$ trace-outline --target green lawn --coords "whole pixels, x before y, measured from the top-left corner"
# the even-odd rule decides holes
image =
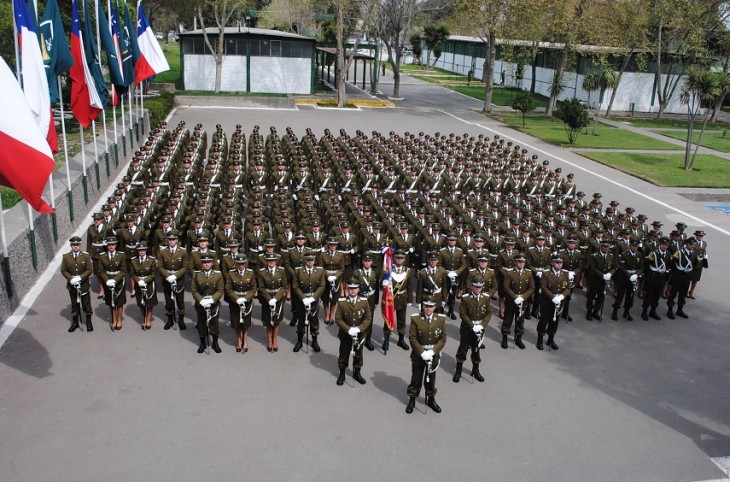
[[[494,86],[492,97],[492,104],[499,106],[510,106],[514,98],[521,90],[519,89]],[[449,87],[453,90],[474,98],[483,101],[485,96],[484,89],[484,85],[478,86],[463,86]],[[548,98],[538,94],[534,95],[537,107],[547,108]]]
[[[702,137],[701,145],[708,148],[723,152],[730,152],[730,135],[723,136],[721,132],[715,132],[705,132]],[[685,141],[687,136],[686,132],[670,131],[658,131],[659,134]],[[693,141],[696,142],[699,136],[697,132],[693,136]]]
[[[647,118],[612,117],[611,119],[617,122],[623,122],[639,128],[660,129],[665,129],[678,128],[687,129],[688,121],[684,119],[674,118],[663,119]],[[716,129],[723,129],[728,127],[728,124],[720,122],[712,125],[709,122],[707,127],[709,130]],[[701,127],[702,123],[695,122],[696,127]]]
[[[518,113],[494,116],[509,126],[550,143],[564,147],[581,148],[614,149],[674,150],[679,150],[681,147],[621,129],[599,124],[595,135],[592,134],[593,124],[588,129],[588,135],[584,131],[578,135],[576,141],[573,145],[567,144],[567,136],[562,121],[542,116],[527,116],[526,127],[522,129],[522,117]]]
[[[170,70],[162,73],[155,77],[154,81],[160,83],[174,83],[177,90],[178,89],[182,89],[182,81],[180,61],[180,44],[176,42],[171,42],[168,44],[163,43],[161,44],[166,58],[170,66]]]
[[[692,172],[684,170],[684,156],[680,154],[670,154],[612,153],[589,152],[583,154],[584,156],[660,186],[669,187],[714,188],[730,188],[730,177],[727,173],[730,166],[730,161],[711,155],[698,155],[695,162],[695,168]]]

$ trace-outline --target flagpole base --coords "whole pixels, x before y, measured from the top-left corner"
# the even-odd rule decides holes
[[[140,139],[139,124],[140,123],[136,122],[134,124],[136,139],[136,140],[139,145]]]
[[[118,148],[118,144],[116,142],[114,145],[114,158],[115,168],[118,168],[119,164]]]
[[[58,242],[58,233],[57,216],[55,212],[51,214],[52,226],[54,241],[54,242]]]
[[[3,273],[4,274],[6,290],[9,298],[13,297],[12,279],[11,278],[10,262],[9,257],[4,252],[2,262],[1,260]]]
[[[123,133],[122,138],[123,156],[125,160],[127,156],[126,141],[126,137]]]
[[[95,163],[95,175],[96,179],[97,191],[101,190],[100,189],[100,170],[98,160]]]
[[[69,215],[70,221],[74,222],[74,210],[73,197],[73,193],[70,189],[67,193],[69,210]]]
[[[134,141],[133,130],[132,126],[130,126],[129,131],[130,149],[130,151],[133,151]]]
[[[28,235],[31,251],[31,255],[33,267],[35,269],[37,269],[37,251],[36,244],[35,231],[30,229]]]
[[[82,178],[82,182],[84,195],[84,200],[86,205],[88,205],[89,200],[88,189],[88,177],[85,172]]]
[[[109,178],[111,174],[110,169],[110,164],[109,153],[107,150],[104,155],[105,159],[105,163],[106,171],[107,178]]]

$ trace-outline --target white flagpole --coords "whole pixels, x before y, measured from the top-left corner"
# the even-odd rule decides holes
[[[67,182],[68,194],[69,212],[70,220],[74,221],[73,199],[69,160],[65,120],[65,116],[61,86],[60,76],[57,76],[56,79],[58,87],[59,97],[59,102],[61,114],[62,137],[64,153],[65,167]]]
[[[97,190],[100,190],[100,184],[99,161],[96,128],[96,122],[95,119],[92,123],[92,131],[94,147],[95,167]],[[98,64],[101,71],[101,50],[100,37],[99,8],[98,0],[95,0],[95,24],[96,30],[97,52],[97,57],[95,60]],[[103,126],[106,130],[105,116],[103,116],[104,123]],[[102,113],[104,112],[106,106],[102,106]]]
[[[94,149],[94,153],[95,163],[94,161],[97,189],[100,190],[100,175],[99,171],[98,152],[97,139],[96,128],[96,124],[95,119],[92,123],[92,133]]]
[[[2,196],[0,193],[0,253],[2,253],[3,257],[6,258],[8,257],[6,236],[5,232],[4,213],[2,202]],[[10,281],[6,280],[8,282]]]
[[[114,138],[115,160],[115,167],[118,167],[118,151],[117,142],[118,138],[117,119],[116,106],[113,106],[114,134]]]
[[[84,139],[84,128],[80,125],[80,149],[82,157],[82,178],[85,204],[89,205],[88,204],[89,200],[88,195],[88,181],[86,161]]]
[[[122,131],[122,137],[123,151],[124,161],[127,157],[126,150],[126,124],[124,110],[125,100],[124,96],[120,96],[121,107],[121,111]]]
[[[131,90],[128,91],[129,105],[130,105],[129,112],[129,126],[130,148],[130,155],[134,151],[133,147],[134,143],[133,130],[133,122],[132,101],[132,94]]]

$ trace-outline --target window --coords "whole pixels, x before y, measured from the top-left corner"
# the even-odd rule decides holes
[[[279,40],[274,40],[270,41],[271,46],[270,47],[270,56],[275,57],[281,57],[282,55],[282,47],[281,43],[283,43]]]

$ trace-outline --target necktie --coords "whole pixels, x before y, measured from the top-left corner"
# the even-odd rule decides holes
[[[77,259],[78,255],[78,253],[74,252],[74,259]]]
[[[308,276],[311,276],[312,272],[311,268],[310,270],[309,268],[307,271]]]

